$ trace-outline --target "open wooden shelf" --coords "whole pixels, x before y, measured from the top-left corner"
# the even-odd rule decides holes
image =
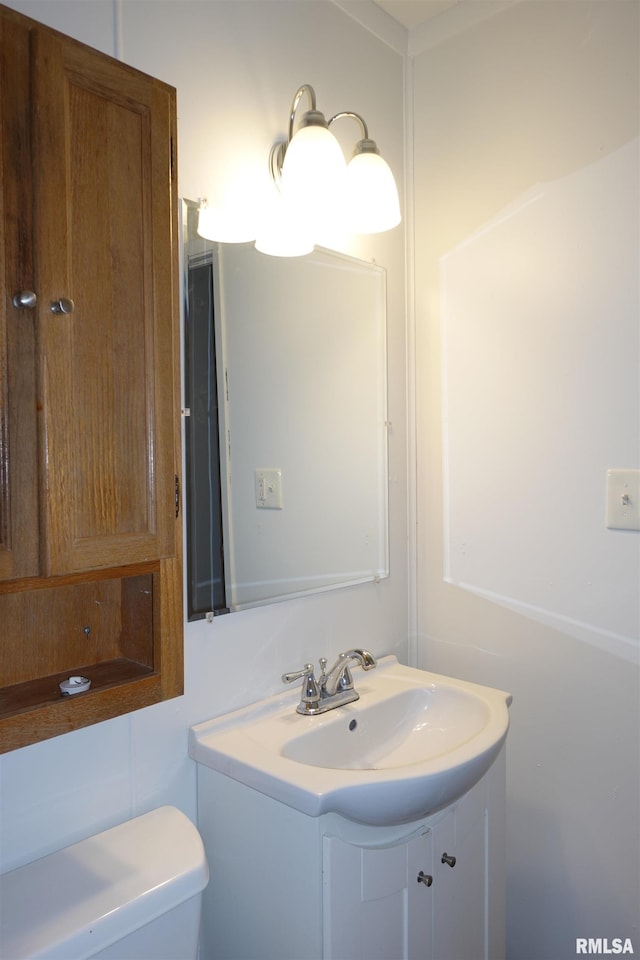
[[[69,697],[63,697],[58,684],[69,677],[69,671],[62,672],[0,689],[0,721],[7,717],[34,710],[47,705],[59,703],[61,700],[79,702],[97,693],[124,683],[129,683],[153,675],[153,668],[124,658],[120,658],[106,662],[82,665],[72,674],[87,677],[91,682],[91,688],[84,693],[79,693]]]
[[[90,666],[84,674],[92,677],[92,686],[86,693],[69,696],[56,695],[57,684],[69,674],[61,674],[6,688],[0,692],[2,711],[0,718],[0,743],[3,753],[15,749],[134,711],[162,700],[161,677],[150,669],[128,661],[124,660]]]
[[[161,575],[158,561],[147,565],[100,572],[93,576],[44,579],[18,583],[16,592],[0,591],[0,620],[3,624],[4,649],[0,671],[0,753],[159,702],[164,696],[162,669],[162,619],[158,588]],[[92,687],[84,693],[63,697],[58,684],[74,674],[90,678]]]

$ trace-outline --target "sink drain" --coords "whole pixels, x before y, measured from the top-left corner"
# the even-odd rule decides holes
[[[349,724],[349,730],[352,731],[356,729],[357,725],[357,721],[356,719],[352,719]]]

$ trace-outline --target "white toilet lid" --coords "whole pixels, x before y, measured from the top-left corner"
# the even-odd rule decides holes
[[[208,868],[200,835],[189,819],[175,807],[162,807],[12,871],[0,877],[0,957],[12,960],[46,958],[64,960],[89,957],[202,891],[208,882]]]

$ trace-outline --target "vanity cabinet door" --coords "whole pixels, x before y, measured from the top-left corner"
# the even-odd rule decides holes
[[[325,936],[324,960],[390,960],[431,960],[432,897],[426,885],[418,881],[418,874],[430,875],[431,861],[431,839],[429,829],[405,841],[385,846],[369,847],[348,843],[334,836],[324,837],[325,888],[324,922]]]
[[[424,829],[421,835],[411,840],[408,847],[407,934],[407,955],[410,960],[434,960],[433,945],[433,931],[436,920],[433,908],[433,851],[432,833],[431,829]]]
[[[482,784],[466,796],[433,827],[433,907],[435,920],[433,930],[433,960],[487,960],[486,935],[488,917],[485,903],[487,844],[485,827],[486,800]]]
[[[176,442],[173,267],[171,250],[173,97],[168,87],[51,31],[35,29],[31,34],[33,153],[38,344],[38,397],[40,449],[41,557],[43,576],[131,564],[176,554],[175,466]]]

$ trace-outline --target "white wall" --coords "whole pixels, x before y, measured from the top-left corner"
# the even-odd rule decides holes
[[[162,803],[173,803],[195,818],[195,769],[187,754],[188,725],[279,691],[281,673],[355,645],[405,656],[407,631],[406,416],[406,356],[403,228],[391,232],[365,241],[345,252],[375,260],[387,268],[389,355],[391,577],[378,585],[366,584],[218,618],[210,626],[200,620],[185,629],[186,693],[182,698],[5,755],[0,760],[0,870],[4,871],[125,818]],[[10,0],[13,7],[175,85],[178,91],[179,183],[181,196],[213,198],[231,188],[238,173],[258,179],[265,174],[271,142],[286,132],[291,101],[298,85],[311,82],[327,117],[343,109],[360,112],[403,186],[403,56],[367,31],[331,2],[155,0],[32,0]]]
[[[563,960],[576,955],[576,937],[631,937],[639,954],[639,632],[640,534],[605,528],[605,478],[608,467],[640,467],[638,316],[639,6],[636,2],[526,2],[462,4],[411,36],[412,55],[416,242],[415,257],[418,490],[417,582],[420,665],[510,690],[514,695],[508,749],[508,955],[511,960]]]

